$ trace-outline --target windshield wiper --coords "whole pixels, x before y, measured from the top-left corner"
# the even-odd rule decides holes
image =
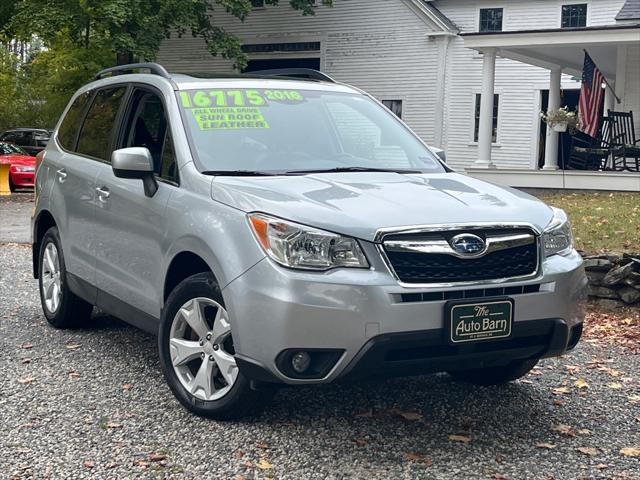
[[[206,171],[200,172],[205,175],[220,176],[242,176],[246,177],[257,176],[274,176],[279,175],[278,173],[265,171],[241,170],[208,170]]]
[[[362,167],[352,166],[354,167],[340,167],[324,169],[295,170],[285,172],[288,174],[301,174],[326,173],[360,172],[385,172],[405,174],[413,174],[424,173],[419,170],[388,168]]]

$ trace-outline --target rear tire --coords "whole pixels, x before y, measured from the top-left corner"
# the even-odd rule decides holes
[[[13,182],[11,178],[11,176],[9,176],[9,186],[10,192],[14,193],[16,191],[16,187]]]
[[[86,323],[92,312],[93,306],[73,293],[68,287],[64,257],[57,227],[51,227],[45,234],[41,242],[39,256],[39,287],[42,309],[47,320],[53,327],[61,329],[78,327]]]
[[[169,295],[162,313],[158,340],[160,364],[167,383],[175,396],[184,407],[197,415],[220,420],[232,420],[260,412],[272,394],[268,391],[256,391],[251,389],[249,381],[238,368],[235,362],[231,328],[220,289],[212,273],[200,273],[184,279]]]
[[[460,371],[449,371],[448,373],[456,380],[480,386],[502,385],[520,378],[524,376],[530,372],[538,362],[538,358],[528,360],[516,360],[506,365],[502,366],[475,369]]]

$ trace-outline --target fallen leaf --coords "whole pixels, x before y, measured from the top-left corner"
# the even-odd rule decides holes
[[[240,474],[237,474],[234,478],[234,480],[246,480],[246,477]]]
[[[557,387],[552,389],[552,393],[555,395],[567,394],[569,393],[569,389],[570,388],[562,386],[564,387]]]
[[[414,452],[404,453],[404,459],[407,461],[419,463],[428,466],[434,465],[432,460],[427,458],[423,455]]]
[[[122,389],[127,391],[131,389],[131,385],[129,384],[123,384],[122,387]]]
[[[23,378],[19,378],[17,381],[21,384],[26,384],[26,385],[34,383],[37,380],[33,377],[25,377]]]
[[[464,435],[449,435],[448,438],[451,441],[455,442],[459,442],[467,444],[471,441],[471,437]]]
[[[95,468],[94,467],[95,465],[93,461],[89,460],[85,460],[83,463],[83,466],[89,469]]]
[[[578,431],[577,429],[577,434],[582,435],[590,435],[591,433],[591,431],[587,429],[579,429]]]
[[[625,447],[620,450],[620,453],[625,456],[632,457],[640,457],[640,447]]]
[[[273,465],[268,462],[265,458],[262,458],[256,465],[258,468],[263,470],[272,469],[273,467]]]
[[[573,437],[576,435],[571,426],[563,424],[558,424],[551,427],[551,430],[567,436]]]
[[[120,465],[119,464],[115,462],[111,462],[104,466],[106,467],[103,468],[107,469],[111,469],[115,468]]]
[[[422,415],[416,412],[398,412],[398,415],[409,421],[416,421],[424,419]]]
[[[31,358],[23,358],[21,362],[23,364],[30,364],[32,360]]]
[[[25,349],[31,349],[33,348],[33,344],[27,342],[20,345],[20,348]]]
[[[267,449],[269,448],[268,444],[264,442],[261,442],[256,444],[256,447],[260,449]]]
[[[149,460],[153,462],[159,462],[165,460],[167,457],[167,455],[163,453],[151,453],[149,456]]]
[[[628,397],[628,400],[634,403],[640,401],[640,395],[632,395]]]
[[[596,465],[593,467],[599,470],[602,470],[608,467],[608,465],[601,463]]]
[[[620,383],[616,382],[612,382],[607,385],[610,389],[622,389],[623,387],[624,386]]]
[[[543,443],[545,442],[536,444],[537,449],[538,448],[547,449],[552,449],[556,448],[556,446],[555,444],[547,443]]]
[[[77,378],[82,376],[81,375],[79,372],[75,371],[70,371],[67,373],[69,377]]]
[[[115,422],[110,421],[105,424],[106,428],[111,429],[119,429],[123,427],[123,426],[121,423]]]
[[[586,455],[593,456],[597,455],[601,452],[598,448],[592,447],[580,447],[576,448],[576,450],[581,453]]]
[[[68,344],[67,343],[66,348],[70,350],[74,350],[79,348],[82,346],[79,344]]]
[[[563,406],[564,404],[565,403],[560,400],[554,400],[553,403],[554,405],[559,406]]]
[[[146,461],[141,459],[137,459],[139,460],[134,460],[133,464],[138,466],[142,468],[146,468],[149,466],[149,462]]]
[[[565,367],[570,374],[572,375],[576,372],[580,370],[581,369],[577,366],[573,365],[566,365]]]
[[[506,460],[505,456],[501,454],[496,454],[496,455],[495,459],[496,463],[501,464]]]
[[[574,382],[574,386],[575,386],[579,389],[589,388],[590,385],[588,384],[584,378],[580,378]]]
[[[498,473],[494,473],[491,478],[494,480],[507,480],[507,478],[505,475]]]

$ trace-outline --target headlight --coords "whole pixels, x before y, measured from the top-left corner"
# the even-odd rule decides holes
[[[368,268],[369,265],[358,243],[355,239],[317,229],[261,214],[249,214],[250,224],[259,242],[269,256],[281,265],[294,268],[313,270],[326,270],[338,267]]]
[[[35,167],[31,166],[16,166],[15,168],[17,172],[33,172],[35,171]]]
[[[543,234],[543,243],[545,256],[549,256],[566,251],[574,246],[571,225],[566,214],[563,210],[552,207],[555,215]]]

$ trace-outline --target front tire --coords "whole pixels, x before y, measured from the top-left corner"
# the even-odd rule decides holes
[[[43,312],[47,320],[53,327],[61,329],[78,327],[86,323],[94,307],[74,294],[68,287],[67,275],[59,233],[57,227],[51,227],[45,234],[40,244],[39,259],[39,288]]]
[[[459,371],[453,371],[447,372],[456,380],[480,386],[502,385],[520,378],[524,376],[530,372],[538,362],[538,359],[529,359],[527,360],[515,360],[504,366],[500,366]]]
[[[181,282],[168,297],[162,313],[158,340],[160,363],[166,380],[173,393],[183,406],[197,415],[222,420],[236,419],[259,412],[269,396],[268,392],[251,390],[249,380],[239,370],[235,360],[231,328],[220,289],[212,273],[201,273],[190,277]]]

